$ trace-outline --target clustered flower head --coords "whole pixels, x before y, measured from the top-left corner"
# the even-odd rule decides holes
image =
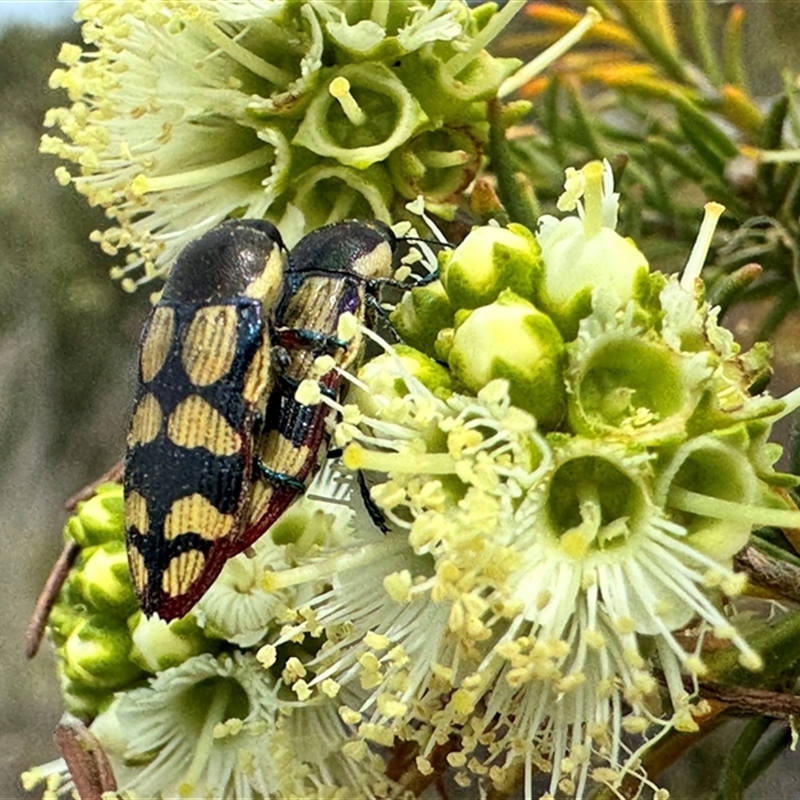
[[[61,136],[45,135],[41,148],[72,163],[75,168],[58,167],[57,177],[103,208],[115,224],[93,236],[110,255],[129,248],[126,265],[115,272],[128,288],[167,271],[177,253],[188,243],[230,215],[278,221],[289,243],[324,223],[355,217],[369,217],[391,222],[397,205],[422,193],[431,207],[446,214],[477,173],[488,134],[487,104],[520,61],[492,57],[485,49],[524,3],[514,0],[501,9],[490,3],[471,8],[461,0],[409,0],[353,2],[266,0],[133,0],[82,0],[77,11],[86,47],[64,44],[59,58],[66,66],[53,72],[51,86],[67,90],[72,105],[50,110],[45,124],[60,129]]]
[[[66,535],[82,549],[49,619],[67,707],[86,721],[110,760],[121,789],[144,797],[402,797],[396,754],[424,781],[445,763],[457,782],[476,791],[511,785],[523,773],[526,797],[584,796],[591,783],[618,786],[628,776],[649,783],[640,761],[646,747],[671,730],[692,731],[704,706],[684,686],[709,674],[703,639],[729,642],[744,667],[758,671],[762,661],[736,624],[734,599],[745,587],[731,562],[755,525],[799,523],[774,489],[793,481],[771,468],[781,449],[767,442],[772,423],[800,403],[796,392],[780,401],[751,389],[770,367],[764,346],[742,353],[705,298],[700,271],[721,206],[710,205],[689,261],[680,277],[653,272],[634,243],[615,232],[618,202],[609,166],[594,162],[568,173],[560,208],[577,213],[541,219],[535,233],[520,225],[476,227],[457,248],[440,253],[438,278],[407,292],[389,318],[404,343],[392,345],[365,329],[384,351],[347,376],[353,386],[345,406],[320,395],[315,380],[299,384],[305,402],[327,402],[339,413],[332,440],[344,455],[256,544],[254,557],[236,556],[189,615],[168,625],[138,612],[124,562],[121,489],[104,485],[67,524]],[[60,760],[25,774],[26,786],[44,780],[56,795],[72,787],[65,764]],[[355,470],[368,476],[370,503],[361,501]]]
[[[533,796],[533,772],[545,772],[544,794],[583,797],[590,781],[618,787],[627,774],[648,781],[640,762],[645,747],[671,730],[693,731],[704,707],[684,689],[685,676],[696,682],[708,675],[703,639],[729,642],[745,668],[758,671],[763,661],[734,623],[732,600],[745,589],[745,577],[732,571],[732,556],[744,546],[754,525],[798,518],[775,490],[794,480],[772,470],[780,449],[766,443],[771,424],[798,404],[794,394],[782,401],[751,390],[769,368],[764,346],[743,353],[705,298],[699,275],[721,207],[710,203],[694,250],[680,278],[650,271],[645,255],[615,231],[618,203],[609,166],[596,162],[568,171],[560,208],[578,212],[564,218],[542,217],[535,233],[520,226],[475,228],[457,248],[440,256],[440,281],[411,290],[394,311],[391,320],[407,345],[392,346],[373,336],[386,350],[351,377],[354,388],[335,431],[345,467],[370,475],[371,498],[384,515],[389,534],[365,531],[318,563],[316,575],[331,574],[331,588],[302,608],[279,640],[323,637],[302,684],[318,692],[324,683],[357,684],[368,693],[359,704],[342,706],[342,718],[376,749],[412,742],[418,771],[430,773],[445,754],[460,783],[501,786],[524,770],[527,797]],[[284,587],[310,573],[269,575],[268,586]]]
[[[262,583],[265,571],[283,570],[322,547],[335,548],[350,515],[344,506],[337,511],[308,499],[294,507],[256,544],[253,558],[242,555],[230,560],[212,588],[189,614],[168,624],[155,617],[148,619],[138,610],[125,555],[122,486],[109,482],[78,509],[65,526],[65,538],[81,549],[50,614],[48,632],[54,645],[66,709],[87,723],[107,757],[119,789],[132,797],[202,797],[241,800],[308,797],[390,796],[394,785],[385,775],[385,762],[379,755],[365,753],[356,759],[347,754],[346,745],[357,744],[339,716],[333,692],[308,702],[310,693],[297,692],[299,678],[305,673],[303,651],[295,643],[274,647],[282,622],[294,618],[291,609],[324,590],[317,582],[267,594]],[[27,771],[22,778],[26,790],[45,782],[48,797],[67,795],[75,786],[64,761],[58,760]],[[294,684],[294,694],[284,687]]]

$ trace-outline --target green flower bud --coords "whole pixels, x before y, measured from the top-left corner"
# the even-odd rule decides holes
[[[454,322],[454,312],[440,280],[424,286],[416,287],[407,292],[391,313],[389,318],[392,325],[403,340],[413,347],[431,356],[437,355],[434,348],[437,335],[442,328],[452,326]]]
[[[137,608],[137,600],[130,576],[125,543],[114,541],[97,547],[86,560],[81,572],[83,595],[92,605],[100,611],[126,618]]]
[[[510,289],[523,298],[533,300],[534,286],[540,275],[542,268],[541,250],[535,238],[524,226],[513,223],[506,228],[487,226],[475,228],[453,252],[441,254],[441,279],[450,302],[456,308],[471,309],[494,302],[503,289]]]
[[[388,158],[392,151],[407,141],[428,121],[417,101],[400,80],[384,65],[372,63],[357,65],[347,65],[336,70],[311,102],[292,143],[302,146],[321,156],[334,159],[345,165],[361,169]]]
[[[445,397],[452,392],[452,383],[449,372],[436,361],[411,347],[397,344],[394,349],[396,355],[384,353],[364,364],[358,372],[358,378],[370,389],[366,391],[355,385],[349,394],[348,400],[357,404],[362,412],[377,419],[382,417],[385,403],[377,403],[375,397],[390,401],[396,398],[405,397],[408,392],[406,377],[412,377],[418,380],[437,397]]]
[[[85,619],[76,626],[68,638],[63,649],[64,674],[82,689],[97,690],[116,690],[124,688],[141,674],[139,667],[130,660],[131,638],[124,623],[120,624],[105,616],[94,615]]]
[[[91,720],[105,709],[112,700],[114,692],[103,690],[94,690],[86,688],[83,684],[69,679],[62,671],[61,678],[61,691],[66,711],[86,721]]]
[[[203,634],[191,614],[168,623],[156,617],[149,618],[139,611],[129,621],[132,643],[130,655],[131,661],[144,671],[155,674],[171,667],[177,666],[194,656],[212,649],[211,643]]]
[[[491,380],[501,378],[509,380],[509,394],[512,404],[531,413],[542,428],[553,428],[560,422],[566,406],[566,390],[562,373],[564,355],[563,341],[554,324],[530,303],[509,290],[503,290],[495,303],[474,310],[462,319],[457,315],[455,331],[448,361],[454,376],[472,391],[477,392]]]
[[[51,637],[56,647],[61,647],[72,632],[85,615],[86,611],[86,603],[79,586],[80,582],[77,578],[77,574],[74,570],[68,576],[48,617],[48,629]]]
[[[107,542],[124,540],[124,503],[122,485],[109,483],[99,486],[94,496],[80,504],[78,514],[70,518],[65,527],[64,536],[73,540],[82,547],[97,545]]]

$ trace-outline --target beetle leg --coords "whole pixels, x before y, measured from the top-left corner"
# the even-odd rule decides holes
[[[305,492],[306,484],[290,475],[274,470],[269,467],[259,458],[255,457],[253,462],[254,468],[254,472],[258,472],[263,479],[276,487],[293,489],[301,493]]]
[[[345,350],[349,343],[336,337],[315,330],[298,328],[284,328],[279,330],[275,334],[280,347],[287,349],[300,348],[308,349],[321,354],[331,354],[337,350]]]
[[[390,530],[388,526],[384,515],[370,494],[370,487],[367,485],[365,476],[363,471],[359,470],[357,473],[358,484],[362,500],[366,511],[373,523],[386,535]]]

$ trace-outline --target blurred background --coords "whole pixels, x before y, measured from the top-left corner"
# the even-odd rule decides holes
[[[61,713],[54,663],[46,645],[36,659],[26,662],[23,653],[25,631],[36,597],[61,547],[61,529],[66,518],[62,506],[65,498],[99,475],[122,456],[134,375],[133,363],[139,327],[148,306],[146,293],[134,297],[125,294],[107,278],[111,263],[87,237],[94,228],[102,226],[103,216],[70,189],[59,188],[54,178],[55,159],[37,154],[45,109],[65,102],[62,94],[48,90],[47,81],[62,41],[78,41],[78,27],[70,19],[75,3],[2,2],[0,6],[0,607],[5,628],[0,638],[0,799],[23,796],[17,775],[28,766],[49,761],[57,755],[50,735]]]
[[[67,102],[61,93],[48,90],[47,81],[62,41],[79,42],[78,26],[70,20],[74,2],[0,2],[0,611],[5,628],[0,643],[0,798],[23,797],[17,775],[31,765],[47,762],[57,755],[50,735],[62,712],[53,660],[46,646],[32,662],[23,656],[25,630],[38,593],[62,546],[63,500],[105,471],[122,456],[134,376],[134,360],[140,326],[148,306],[147,291],[128,296],[107,278],[112,264],[88,238],[91,231],[104,225],[101,212],[87,208],[83,198],[54,181],[55,159],[37,154],[45,109]],[[798,69],[797,37],[800,32],[800,2],[789,0],[747,2],[747,52],[754,56],[748,67],[758,93],[765,97],[775,90],[780,69]],[[722,732],[695,749],[671,778],[673,799],[684,800],[717,796],[703,782],[710,760],[724,760],[731,734]],[[798,757],[788,752],[748,792],[747,798],[800,798]],[[797,384],[800,350],[796,315],[781,326],[776,342],[776,395]],[[754,327],[752,310],[739,314],[736,330],[745,341]],[[521,17],[516,33],[527,24]]]

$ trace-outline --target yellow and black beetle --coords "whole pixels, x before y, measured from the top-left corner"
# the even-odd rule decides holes
[[[133,580],[143,610],[167,620],[186,614],[212,584],[227,560],[257,540],[307,487],[328,450],[327,405],[303,405],[294,396],[298,383],[311,376],[315,359],[323,354],[332,356],[334,367],[319,378],[321,392],[337,398],[341,389],[341,372],[358,361],[364,348],[360,333],[347,343],[336,338],[342,314],[351,313],[362,323],[368,322],[379,282],[389,278],[397,242],[390,228],[378,222],[343,222],[319,229],[305,236],[287,257],[278,231],[269,223],[253,219],[225,222],[185,248],[177,259],[161,297],[145,324],[140,350],[138,391],[130,428],[124,478],[128,552]]]
[[[233,220],[220,225],[187,246],[177,258],[161,296],[144,325],[139,356],[139,383],[129,432],[124,474],[127,549],[132,577],[143,611],[169,619],[184,615],[206,591],[231,555],[238,551],[237,544],[247,526],[254,465],[254,434],[272,387],[272,316],[283,291],[287,254],[277,229],[267,221]]]
[[[347,343],[336,339],[341,316],[349,312],[361,323],[371,324],[379,284],[390,278],[397,241],[389,226],[379,222],[346,221],[318,229],[305,236],[290,253],[290,267],[286,274],[286,290],[279,309],[275,342],[286,358],[268,402],[263,433],[257,440],[257,468],[250,513],[250,527],[243,537],[244,546],[255,541],[310,483],[326,454],[329,435],[327,420],[330,409],[323,403],[305,405],[295,398],[298,383],[311,376],[315,359],[321,355],[331,355],[333,367],[318,379],[321,393],[337,400],[342,388],[342,372],[357,364],[363,353],[363,335],[359,329]]]

